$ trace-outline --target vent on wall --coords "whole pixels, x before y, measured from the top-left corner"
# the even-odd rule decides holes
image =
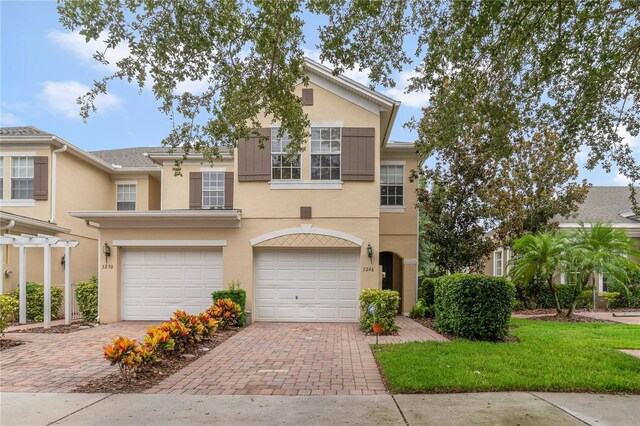
[[[312,207],[308,206],[302,206],[304,207],[300,207],[300,218],[303,219],[311,219],[312,217]]]
[[[313,89],[306,88],[302,88],[302,97],[303,105],[313,105]]]

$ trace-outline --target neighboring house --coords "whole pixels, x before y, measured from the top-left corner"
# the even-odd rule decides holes
[[[68,211],[91,209],[116,210],[117,187],[120,183],[138,179],[145,182],[137,196],[138,209],[155,208],[159,203],[160,168],[145,157],[139,155],[147,164],[128,165],[104,161],[100,157],[84,151],[59,137],[33,127],[0,127],[0,225],[2,235],[42,234],[79,242],[78,247],[72,250],[71,275],[72,282],[88,279],[98,271],[99,234],[97,230],[86,226],[84,221],[70,216]],[[2,245],[2,294],[18,287],[19,273],[19,258],[18,249],[10,245]],[[26,280],[44,282],[43,248],[26,248]],[[52,251],[51,281],[53,285],[62,285],[64,281],[64,249],[55,247]]]
[[[592,186],[584,203],[580,204],[576,213],[570,217],[555,216],[552,221],[558,223],[559,230],[571,230],[578,229],[581,223],[587,224],[599,222],[606,223],[611,223],[613,227],[625,229],[629,235],[640,243],[640,217],[633,214],[629,186]],[[485,265],[484,271],[486,275],[501,276],[508,276],[508,264],[513,252],[507,248],[500,248],[493,253],[490,259]],[[606,277],[598,276],[598,282],[599,292],[606,291]],[[558,280],[562,283],[567,283],[567,279],[562,273]]]
[[[400,103],[309,60],[304,66],[311,84],[295,88],[311,121],[310,138],[301,154],[291,161],[283,156],[288,140],[276,138],[278,125],[265,116],[259,132],[269,140],[261,150],[255,138],[240,142],[234,151],[225,151],[213,164],[205,163],[201,155],[193,154],[182,164],[181,177],[173,173],[174,160],[182,155],[152,148],[104,151],[87,154],[68,144],[71,152],[58,157],[67,159],[66,176],[59,180],[59,192],[67,195],[57,208],[59,225],[67,227],[71,237],[87,235],[80,245],[91,246],[86,263],[88,272],[77,274],[82,280],[99,265],[100,321],[166,319],[176,309],[198,312],[211,304],[211,291],[224,288],[231,280],[239,280],[247,293],[247,307],[257,321],[357,321],[359,316],[358,295],[364,288],[390,288],[401,292],[401,312],[407,313],[415,302],[417,289],[418,227],[415,184],[409,180],[411,170],[421,166],[413,145],[388,140]],[[67,143],[52,141],[49,150]],[[49,216],[34,216],[45,222]],[[74,170],[73,161],[83,166]]]

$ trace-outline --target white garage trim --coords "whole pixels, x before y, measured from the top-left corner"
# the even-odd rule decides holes
[[[250,240],[251,245],[254,246],[268,240],[279,237],[295,234],[313,234],[330,236],[343,239],[352,242],[358,246],[362,246],[364,240],[350,234],[339,231],[320,228],[313,228],[313,225],[307,224],[303,224],[299,227],[282,229],[264,234],[260,236]]]
[[[111,245],[118,247],[227,247],[227,240],[114,240]]]

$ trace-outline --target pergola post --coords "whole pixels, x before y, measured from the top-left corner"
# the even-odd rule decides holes
[[[51,259],[51,246],[47,241],[44,245],[44,328],[47,329],[51,327]]]
[[[72,297],[71,292],[70,273],[71,269],[71,249],[69,245],[65,245],[65,281],[64,285],[65,291],[65,324],[69,325],[71,322],[71,301]]]
[[[26,324],[27,320],[26,285],[26,247],[22,246],[18,246],[19,254],[19,324]]]

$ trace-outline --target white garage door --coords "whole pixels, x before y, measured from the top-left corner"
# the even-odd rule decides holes
[[[264,249],[256,252],[255,265],[255,319],[260,321],[349,322],[358,320],[359,270],[359,250]]]
[[[125,248],[123,252],[121,263],[121,320],[167,320],[175,310],[180,309],[194,314],[202,311],[212,304],[211,292],[222,289],[222,249],[202,248]]]

